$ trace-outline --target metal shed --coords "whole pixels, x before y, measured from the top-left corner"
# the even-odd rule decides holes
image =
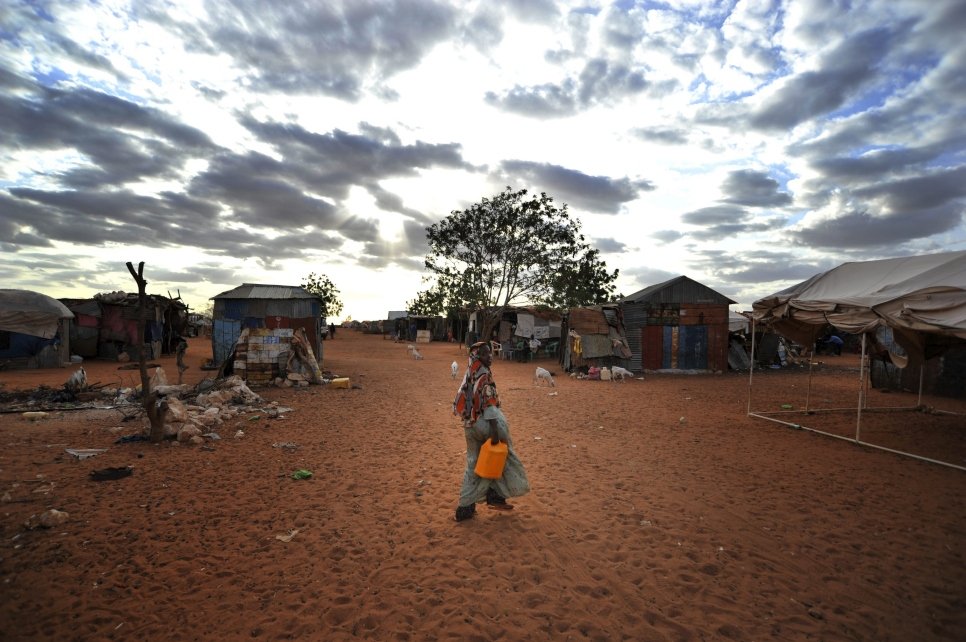
[[[228,358],[243,328],[294,329],[303,328],[318,362],[322,361],[321,320],[321,305],[318,298],[300,286],[253,284],[247,283],[212,297],[214,304],[212,326],[212,351],[214,362],[219,365]]]
[[[684,275],[648,287],[621,299],[627,339],[632,355],[629,368],[634,371],[649,370],[688,370],[725,371],[728,367],[729,306],[735,301]]]

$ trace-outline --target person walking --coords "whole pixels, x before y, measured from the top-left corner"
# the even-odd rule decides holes
[[[489,508],[497,510],[512,510],[513,506],[507,502],[507,498],[521,496],[529,492],[530,486],[524,467],[514,449],[509,430],[509,425],[501,409],[496,385],[491,372],[492,349],[488,341],[472,344],[469,353],[468,367],[453,403],[453,412],[462,419],[466,444],[466,464],[455,516],[456,521],[463,521],[474,516],[477,503],[485,501]],[[508,447],[508,454],[502,477],[498,479],[487,479],[479,477],[474,471],[481,447],[487,439],[505,441]]]

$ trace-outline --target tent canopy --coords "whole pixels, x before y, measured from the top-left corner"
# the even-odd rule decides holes
[[[60,319],[71,319],[75,316],[64,304],[53,298],[33,291],[12,289],[0,289],[0,330],[50,339],[56,336]]]
[[[966,339],[966,250],[939,254],[847,263],[791,287],[756,301],[753,305],[753,316],[756,321],[770,325],[778,332],[804,345],[812,345],[828,323],[843,331],[856,334],[875,331],[877,327],[891,327],[895,341],[909,353],[927,359],[940,353],[951,345],[961,345]]]

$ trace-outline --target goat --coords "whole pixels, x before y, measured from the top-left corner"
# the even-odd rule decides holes
[[[414,348],[412,351],[413,358],[416,360],[422,360],[423,356],[421,354],[418,350]]]
[[[612,380],[619,380],[623,383],[626,378],[635,378],[632,372],[622,367],[618,366],[612,366],[611,371],[612,376]]]
[[[537,367],[535,371],[534,382],[536,385],[540,385],[541,381],[545,381],[549,383],[550,387],[555,387],[555,384],[552,373],[545,369],[541,367]]]
[[[83,367],[79,367],[77,371],[72,374],[64,385],[65,390],[74,393],[84,390],[87,386],[87,381],[86,372]]]
[[[451,375],[454,380],[457,377],[458,373],[459,367],[456,361],[453,361],[451,365]]]

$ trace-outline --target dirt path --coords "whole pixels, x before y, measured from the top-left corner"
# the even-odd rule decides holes
[[[513,435],[534,489],[507,514],[481,509],[472,521],[452,521],[466,446],[450,405],[457,383],[449,373],[454,358],[463,369],[466,354],[450,343],[419,346],[425,360],[411,360],[404,345],[343,329],[325,345],[324,368],[349,377],[359,388],[258,389],[262,396],[294,410],[278,420],[252,412],[216,429],[223,438],[204,447],[114,442],[137,428],[114,413],[61,412],[35,423],[14,414],[0,415],[0,511],[0,630],[5,640],[147,639],[152,640],[621,640],[956,640],[966,638],[966,473],[747,417],[748,375],[694,376],[653,375],[625,383],[580,381],[559,375],[554,390],[533,385],[533,365],[499,360],[493,367]],[[932,453],[966,463],[963,426],[931,426],[932,415],[884,412],[868,434],[895,441],[910,433]],[[809,381],[803,371],[760,374],[752,394],[755,408],[801,407]],[[844,358],[823,369],[808,391],[814,405],[855,404],[856,372]],[[4,388],[62,384],[69,371],[0,374]],[[52,529],[25,529],[25,520],[50,508],[69,512],[68,521]],[[134,475],[118,481],[91,482],[89,470],[134,465]],[[203,340],[189,348],[188,384],[206,375],[195,367],[211,354]],[[89,364],[89,380],[117,377],[116,364]],[[63,451],[67,447],[108,449],[80,462]],[[877,402],[908,406],[911,395],[873,393]],[[314,472],[309,481],[290,478],[298,468]],[[926,399],[928,405],[958,406],[949,400]]]

